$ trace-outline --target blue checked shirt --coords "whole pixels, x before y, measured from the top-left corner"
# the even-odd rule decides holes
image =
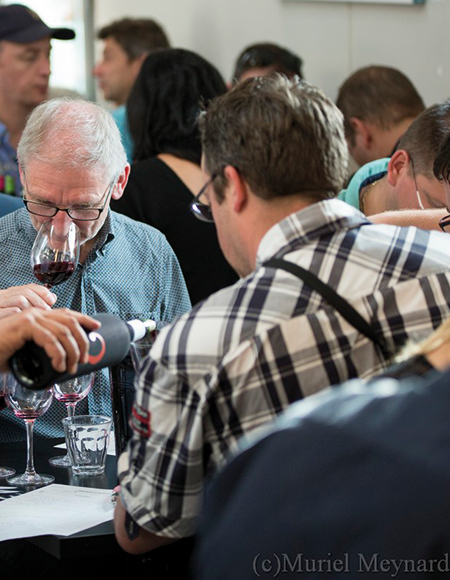
[[[73,275],[65,282],[52,288],[57,297],[56,307],[66,307],[89,314],[105,312],[119,316],[123,320],[150,318],[156,321],[159,328],[173,321],[175,317],[190,310],[190,302],[180,267],[174,253],[163,235],[155,229],[110,211],[99,234],[97,246],[89,255],[84,264],[79,264]],[[0,219],[0,289],[37,282],[30,265],[30,253],[36,234],[26,210],[21,209]],[[96,380],[87,399],[77,404],[76,413],[86,412],[111,416],[111,401],[109,379],[107,369],[96,373]],[[35,422],[35,433],[49,437],[63,437],[61,419],[67,415],[64,404],[54,400],[49,411]],[[10,441],[24,438],[24,421],[16,418],[8,408],[0,415],[0,441]]]
[[[370,378],[387,365],[375,346],[345,321],[314,291],[288,272],[262,267],[263,263],[273,257],[283,257],[310,270],[349,301],[393,349],[408,340],[425,337],[448,316],[450,309],[450,234],[370,224],[360,212],[339,200],[328,200],[311,206],[284,219],[265,234],[258,248],[256,270],[244,279],[212,296],[161,332],[141,370],[133,412],[134,435],[119,463],[122,499],[127,510],[139,525],[151,532],[173,538],[189,536],[195,532],[202,501],[204,480],[218,469],[243,435],[256,431],[296,400],[353,377]]]

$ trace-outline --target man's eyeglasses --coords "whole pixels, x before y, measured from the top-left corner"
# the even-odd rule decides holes
[[[441,229],[443,231],[447,233],[447,232],[446,228],[450,226],[450,214],[445,216],[439,221],[439,226]]]
[[[107,204],[110,196],[116,184],[116,179],[108,185],[108,186],[103,195],[102,198],[106,195],[105,201],[102,207],[98,208],[89,207],[75,208],[62,208],[32,201],[24,197],[23,196],[23,201],[28,212],[37,216],[52,218],[60,211],[66,212],[69,217],[73,220],[80,221],[95,221],[99,219]],[[25,189],[28,194],[28,188],[26,182],[26,178],[24,173]]]
[[[214,180],[217,176],[217,174],[213,174],[207,181],[203,186],[199,192],[191,203],[190,208],[195,217],[201,221],[208,223],[214,223],[214,219],[212,213],[210,205],[204,203],[200,201],[200,197],[204,194],[208,187],[212,184]]]

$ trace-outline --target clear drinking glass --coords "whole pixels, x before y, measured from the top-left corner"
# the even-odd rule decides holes
[[[31,264],[35,277],[49,289],[53,286],[61,283],[68,279],[77,267],[79,256],[80,239],[79,230],[77,226],[74,222],[68,221],[56,224],[53,219],[45,222],[41,225],[32,248],[31,255]]]
[[[76,404],[87,396],[92,386],[94,378],[94,372],[86,375],[77,377],[64,382],[55,384],[53,388],[53,393],[55,399],[64,403],[67,409],[67,417],[73,417],[75,413],[75,408]],[[50,464],[57,467],[71,467],[71,462],[68,454],[62,456],[56,456],[49,459]]]
[[[14,413],[18,417],[25,421],[27,440],[27,458],[25,473],[6,478],[9,483],[18,486],[26,486],[35,487],[45,485],[54,481],[54,477],[49,475],[37,474],[34,467],[33,446],[33,429],[35,420],[47,411],[51,403],[53,396],[53,387],[40,390],[32,390],[25,387],[18,383],[12,375],[8,374],[4,383],[5,395],[6,403]]]
[[[136,374],[138,373],[142,361],[148,354],[157,336],[157,329],[150,331],[141,339],[130,344],[130,351],[133,367]]]

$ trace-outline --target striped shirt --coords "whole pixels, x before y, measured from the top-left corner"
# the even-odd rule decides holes
[[[369,378],[388,365],[375,346],[345,321],[316,293],[290,273],[261,266],[271,257],[282,257],[310,270],[349,301],[393,349],[408,340],[425,337],[444,320],[450,309],[450,238],[447,234],[370,223],[360,212],[338,200],[328,200],[311,206],[286,218],[268,231],[259,245],[256,271],[234,285],[215,294],[161,332],[139,376],[133,415],[134,435],[119,464],[123,501],[127,510],[139,525],[156,534],[176,538],[193,535],[201,507],[204,480],[218,469],[243,435],[256,430],[275,417],[293,401],[353,377]]]

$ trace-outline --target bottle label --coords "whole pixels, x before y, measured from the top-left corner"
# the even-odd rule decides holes
[[[106,352],[106,346],[104,338],[97,332],[94,331],[89,333],[88,337],[90,344],[89,352],[89,356],[88,360],[89,364],[94,365],[98,364],[103,358]]]

